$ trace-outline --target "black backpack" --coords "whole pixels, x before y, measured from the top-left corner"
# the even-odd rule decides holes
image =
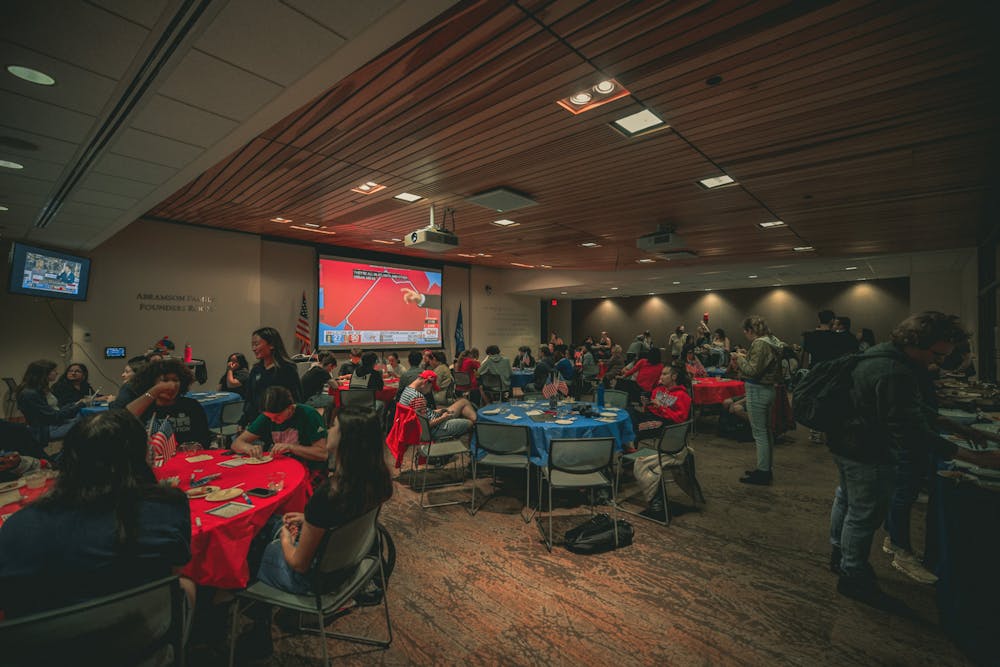
[[[864,360],[875,358],[892,358],[891,355],[881,354],[877,355],[849,354],[817,364],[798,380],[792,397],[793,413],[796,422],[816,431],[828,432],[841,430],[857,417],[852,397],[853,381],[852,374],[858,363]]]
[[[594,554],[614,550],[615,546],[614,524],[608,514],[602,513],[592,517],[586,522],[567,531],[564,538],[564,545],[571,552],[583,554]],[[618,547],[631,545],[635,531],[630,523],[622,519],[618,519]]]

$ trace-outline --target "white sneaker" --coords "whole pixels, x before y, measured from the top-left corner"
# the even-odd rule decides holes
[[[886,536],[882,544],[882,551],[886,554],[891,556],[897,554],[897,548],[893,544],[890,537]],[[901,548],[899,551],[902,552]]]
[[[892,561],[892,566],[912,579],[920,583],[927,584],[933,584],[937,582],[938,577],[924,567],[920,560],[910,553],[902,551],[898,551],[895,555]]]

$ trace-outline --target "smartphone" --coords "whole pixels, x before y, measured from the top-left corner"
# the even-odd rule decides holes
[[[259,497],[263,498],[272,496],[278,493],[274,490],[262,487],[258,487],[247,490],[247,494],[251,496]]]

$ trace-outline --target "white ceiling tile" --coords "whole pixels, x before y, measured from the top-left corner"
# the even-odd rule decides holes
[[[0,123],[0,152],[13,155],[27,156],[52,162],[64,163],[70,161],[80,147],[76,143],[59,140],[46,136],[35,134],[4,126]],[[20,142],[27,142],[35,148],[28,148]]]
[[[90,2],[99,6],[114,14],[121,16],[146,28],[152,28],[163,14],[164,9],[168,4],[166,0],[90,0]]]
[[[144,159],[154,163],[179,168],[183,167],[203,153],[201,148],[143,131],[134,129],[126,129],[120,133],[114,141],[111,150],[117,154],[138,159]]]
[[[82,142],[91,130],[95,120],[92,116],[24,97],[4,90],[0,90],[0,109],[3,109],[2,123],[7,126],[17,127],[25,131],[76,143]]]
[[[340,35],[349,38],[355,37],[393,8],[400,4],[402,0],[367,0],[361,3],[354,0],[284,0],[287,4]]]
[[[23,169],[14,170],[6,168],[0,168],[0,176],[12,175],[30,179],[51,182],[58,178],[65,168],[65,164],[41,159],[34,154],[14,155],[0,147],[0,159],[7,159],[23,165]]]
[[[113,153],[106,153],[100,158],[92,169],[92,172],[133,180],[154,185],[159,185],[163,183],[176,173],[176,169]]]
[[[4,20],[0,22],[0,38],[106,76],[119,79],[125,74],[148,35],[148,30],[89,3],[60,0],[32,0],[4,3]]]
[[[195,49],[191,49],[158,90],[163,94],[191,105],[234,120],[245,120],[281,92],[283,88]]]
[[[72,192],[69,199],[70,202],[79,202],[87,204],[91,204],[121,211],[127,210],[136,203],[136,199],[105,192],[96,191],[85,188],[76,187]]]
[[[146,196],[155,189],[155,185],[140,182],[133,180],[90,171],[80,182],[79,186],[100,192],[113,193],[138,200]]]
[[[6,41],[0,41],[0,63],[26,66],[49,75],[57,81],[54,85],[46,86],[29,83],[11,75],[5,71],[0,71],[0,89],[49,104],[95,116],[104,108],[116,86],[115,79],[97,74],[64,61],[58,60],[37,52]]]
[[[196,44],[197,48],[224,61],[258,74],[265,79],[287,86],[300,78],[345,43],[344,39],[296,10],[270,0],[233,0],[227,5],[200,37]]]
[[[160,95],[153,95],[132,120],[130,126],[135,129],[147,131],[157,135],[170,137],[186,143],[204,147],[210,147],[238,127],[238,123],[226,118]]]
[[[30,196],[33,195],[47,197],[54,186],[54,181],[48,181],[24,176],[6,169],[0,169],[0,195],[18,193],[24,193]]]
[[[57,219],[64,223],[75,224],[92,224],[98,221],[105,221],[109,222],[118,218],[121,214],[121,210],[109,208],[99,205],[70,200],[64,203],[57,212]]]

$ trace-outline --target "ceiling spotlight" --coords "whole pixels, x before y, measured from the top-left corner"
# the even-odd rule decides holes
[[[758,275],[754,274],[753,275],[749,275],[748,278],[753,279],[758,278]]]
[[[524,264],[523,263],[511,262],[511,265],[523,268],[535,268],[534,265]]]
[[[569,293],[565,291],[562,291],[561,293],[562,295],[566,295]]]
[[[4,160],[0,160],[0,167],[12,169],[22,169],[24,168],[22,164],[10,161]]]
[[[403,192],[399,194],[394,196],[394,198],[403,201],[413,203],[423,198],[418,195],[412,194],[407,192]]]
[[[307,227],[317,229],[321,226],[315,223],[302,223]]]
[[[575,115],[629,95],[629,91],[618,82],[613,79],[609,79],[577,92],[565,98],[557,100],[557,104]]]
[[[55,79],[44,73],[34,69],[17,65],[8,65],[6,69],[11,74],[16,77],[28,82],[40,85],[50,86],[55,84]]]
[[[664,129],[669,127],[664,120],[649,109],[643,109],[643,110],[626,116],[613,121],[612,126],[623,134],[628,137],[633,137],[653,130]]]
[[[369,195],[382,190],[387,186],[381,185],[373,181],[368,181],[350,190],[359,194]]]
[[[680,283],[680,281],[673,281],[672,284],[675,285],[679,285]]]
[[[618,290],[621,288],[617,287],[616,287],[609,288],[613,291]]]
[[[598,244],[594,242],[585,242],[580,244],[582,247],[593,248],[598,247],[602,247]]]
[[[775,220],[773,221],[758,223],[758,226],[765,229],[785,226],[784,222],[780,220]]]
[[[270,219],[270,221],[278,223],[288,223],[292,222],[292,220],[281,217],[275,217]]]
[[[570,96],[569,100],[572,104],[580,106],[584,105],[591,101],[592,97],[591,93],[584,92],[580,92]]]
[[[499,220],[492,221],[492,224],[503,227],[507,227],[514,226],[518,225],[520,223],[507,219],[503,219]]]
[[[542,264],[538,264],[539,268],[547,269],[551,269],[553,267],[550,265]]]
[[[859,268],[856,266],[848,266],[850,267],[845,267],[844,271],[845,270],[850,271],[856,270]]]
[[[372,239],[372,242],[380,244],[390,245],[394,244],[394,242],[390,240],[374,239]]]
[[[729,176],[724,174],[719,176],[711,177],[699,180],[698,183],[703,189],[713,189],[735,184],[735,180]]]
[[[478,255],[472,254],[462,253],[458,253],[458,256],[463,257],[470,258],[474,258]]]
[[[9,211],[9,208],[6,206],[0,205],[0,212],[4,212]]]
[[[651,263],[655,262],[655,260],[650,258],[642,258],[635,261],[638,263]]]
[[[793,250],[797,252],[802,252],[813,251],[815,247],[809,246],[797,246],[799,247],[794,247]]]
[[[610,94],[615,88],[615,82],[611,80],[606,80],[601,82],[600,82],[593,87],[594,92],[604,95]]]

